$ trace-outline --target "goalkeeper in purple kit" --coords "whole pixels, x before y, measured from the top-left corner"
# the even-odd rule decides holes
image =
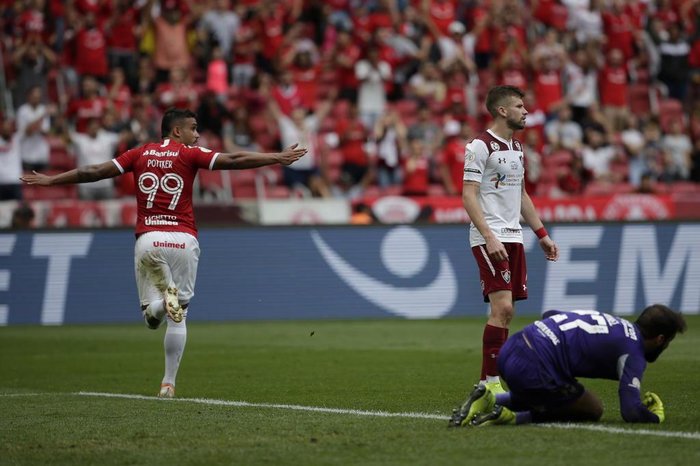
[[[477,385],[460,408],[454,410],[449,426],[470,426],[519,424],[546,422],[598,421],[604,412],[601,400],[577,381],[577,377],[619,380],[620,411],[623,419],[628,422],[662,423],[665,417],[663,403],[656,394],[649,392],[641,395],[641,381],[648,362],[654,362],[676,336],[688,328],[682,315],[661,304],[655,304],[644,309],[634,323],[613,315],[591,310],[563,311],[552,310],[544,313],[541,320],[536,321],[510,337],[500,351],[498,368],[510,391],[503,393],[494,393],[483,385]]]

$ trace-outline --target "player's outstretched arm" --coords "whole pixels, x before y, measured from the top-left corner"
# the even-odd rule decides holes
[[[100,164],[90,165],[81,167],[65,172],[51,176],[34,171],[30,174],[26,174],[20,177],[20,180],[28,184],[43,186],[73,184],[94,182],[102,179],[115,177],[121,174],[118,168],[111,160]]]
[[[289,165],[303,157],[307,152],[307,148],[299,148],[297,143],[280,152],[266,153],[243,151],[219,154],[212,168],[216,170],[247,169],[251,169],[274,164]]]

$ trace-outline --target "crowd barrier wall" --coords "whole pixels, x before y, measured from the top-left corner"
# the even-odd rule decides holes
[[[465,225],[403,225],[358,227],[260,227],[200,230],[199,238],[202,251],[195,297],[190,304],[188,321],[277,319],[436,318],[486,314],[478,274],[468,243],[468,231]],[[659,301],[689,314],[700,311],[700,223],[636,223],[632,224],[571,224],[549,225],[549,232],[559,245],[561,257],[557,263],[546,262],[532,232],[525,231],[529,299],[517,303],[518,315],[536,315],[545,309],[597,309],[623,315],[634,314],[644,306]],[[134,277],[133,232],[125,230],[13,231],[0,234],[0,325],[29,324],[58,325],[68,323],[141,322]]]

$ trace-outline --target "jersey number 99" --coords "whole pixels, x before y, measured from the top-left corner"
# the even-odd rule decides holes
[[[148,196],[146,206],[148,208],[152,208],[155,197],[159,189],[168,194],[173,195],[168,207],[169,210],[174,210],[176,207],[184,187],[184,182],[181,176],[173,173],[169,173],[164,175],[160,178],[155,174],[151,172],[143,172],[138,179],[138,186],[139,190]]]

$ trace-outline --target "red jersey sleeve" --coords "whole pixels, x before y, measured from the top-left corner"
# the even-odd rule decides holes
[[[184,146],[181,151],[181,155],[191,165],[199,168],[212,170],[216,159],[218,157],[219,153],[206,148],[195,146]]]
[[[116,158],[112,160],[122,174],[132,171],[134,162],[137,160],[142,151],[142,148],[134,148],[123,153]]]

